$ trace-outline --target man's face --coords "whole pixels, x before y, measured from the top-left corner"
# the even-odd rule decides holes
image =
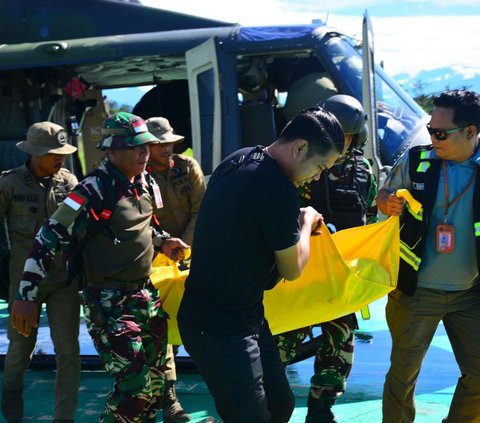
[[[465,160],[473,154],[477,141],[473,131],[475,126],[469,124],[469,126],[450,132],[445,140],[438,140],[433,133],[431,136],[432,146],[437,156],[442,159],[460,162]],[[448,131],[459,127],[453,121],[453,109],[438,107],[434,107],[429,125],[434,130]]]
[[[45,155],[34,158],[37,166],[42,176],[52,175],[58,173],[62,167],[65,159],[65,155],[59,154],[50,153]]]
[[[339,154],[334,148],[324,155],[315,154],[305,158],[300,162],[291,178],[293,183],[298,187],[314,180],[319,180],[322,172],[327,169],[331,168],[337,159]]]
[[[161,168],[169,168],[171,159],[173,154],[174,143],[160,143],[156,144],[152,144],[150,148],[150,160],[156,167]]]
[[[149,157],[149,144],[144,144],[133,148],[123,149],[109,150],[109,158],[113,165],[119,169],[128,179],[132,179],[135,176],[140,174],[145,170]]]

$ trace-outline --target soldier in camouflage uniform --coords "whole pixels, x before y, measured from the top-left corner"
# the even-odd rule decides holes
[[[6,219],[11,247],[9,270],[9,310],[17,294],[22,276],[22,270],[36,234],[43,223],[57,208],[77,184],[77,178],[66,169],[62,168],[66,154],[75,152],[76,148],[67,143],[68,135],[62,127],[50,122],[39,122],[29,128],[26,140],[18,143],[17,147],[31,156],[23,166],[4,172],[0,179],[0,221]],[[79,329],[80,298],[77,285],[65,286],[66,268],[61,255],[57,254],[52,259],[51,271],[35,298],[36,304],[36,312],[33,317],[34,329],[23,337],[9,325],[8,330],[9,347],[5,357],[2,398],[2,412],[8,422],[20,422],[23,417],[23,404],[22,393],[24,385],[24,373],[29,364],[36,345],[37,327],[41,305],[45,303],[51,335],[56,354],[57,370],[56,376],[54,421],[61,422],[72,421],[77,402],[77,394],[80,382]]]
[[[318,105],[334,114],[341,123],[345,133],[345,151],[332,168],[322,173],[320,180],[312,182],[299,188],[299,192],[304,206],[310,205],[323,215],[324,221],[332,224],[339,230],[363,225],[377,221],[377,210],[374,204],[377,188],[370,165],[360,149],[367,139],[366,118],[362,105],[354,98],[346,95],[335,95]],[[321,324],[322,333],[320,343],[315,353],[314,374],[311,379],[311,386],[308,399],[308,412],[305,423],[331,423],[335,421],[331,408],[337,399],[346,389],[346,382],[352,368],[354,351],[354,330],[358,328],[356,317],[354,313]],[[308,327],[276,336],[282,360],[286,365],[294,358],[298,349],[312,329]]]
[[[100,422],[153,422],[163,400],[165,356],[167,337],[167,323],[158,292],[151,284],[149,278],[155,248],[173,259],[181,259],[187,245],[180,240],[152,227],[152,215],[154,208],[161,207],[162,201],[158,187],[145,171],[149,153],[149,144],[159,141],[147,129],[145,122],[132,114],[121,112],[105,120],[102,130],[105,137],[98,146],[107,152],[107,161],[81,182],[40,230],[25,266],[19,290],[19,300],[15,301],[12,308],[13,325],[22,335],[31,331],[32,317],[36,312],[35,300],[38,295],[39,283],[47,274],[53,253],[59,249],[67,250],[79,239],[86,239],[82,252],[86,285],[83,296],[87,327],[106,370],[115,378],[114,388],[108,396]],[[93,234],[95,222],[105,221],[100,232]]]
[[[181,238],[187,244],[192,245],[194,229],[200,206],[206,187],[204,175],[198,162],[193,158],[185,155],[173,154],[174,145],[185,140],[182,135],[175,134],[168,120],[162,117],[153,117],[146,120],[148,131],[158,138],[159,142],[151,146],[149,164],[146,169],[154,178],[158,184],[162,193],[163,207],[155,211],[155,215],[162,227],[173,236]],[[183,409],[177,398],[175,388],[176,372],[174,359],[179,347],[168,344],[167,348],[166,371],[166,382],[163,411],[163,423],[178,423],[190,421],[190,417]]]

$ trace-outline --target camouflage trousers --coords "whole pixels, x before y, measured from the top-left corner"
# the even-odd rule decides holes
[[[84,292],[84,305],[86,324],[96,349],[106,369],[115,379],[114,386],[107,398],[105,407],[100,418],[100,422],[126,423],[155,421],[156,412],[162,407],[165,381],[165,363],[167,340],[167,317],[162,308],[158,291],[152,288],[126,294],[120,291],[94,288],[88,287]]]
[[[336,397],[340,396],[346,389],[346,382],[353,364],[354,344],[354,330],[358,328],[355,314],[351,314],[320,325],[322,330],[319,344],[315,352],[314,369],[314,374],[311,379],[310,396],[317,399],[321,396]],[[292,361],[302,343],[311,331],[311,327],[306,327],[275,336],[282,362],[286,365]]]

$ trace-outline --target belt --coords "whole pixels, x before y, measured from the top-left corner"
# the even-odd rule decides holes
[[[99,283],[88,282],[87,284],[89,288],[103,289],[110,290],[115,290],[128,293],[135,292],[143,289],[150,281],[149,277],[131,281],[109,280],[103,281]]]

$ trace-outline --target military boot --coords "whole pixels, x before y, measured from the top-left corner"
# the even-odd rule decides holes
[[[307,404],[308,410],[307,415],[304,423],[336,423],[335,417],[331,410],[331,409],[335,402],[336,398],[334,397],[327,397],[313,398],[310,393]]]
[[[18,423],[22,421],[23,415],[23,403],[22,390],[10,390],[3,387],[1,405],[2,412],[5,418],[8,423]]]
[[[190,415],[183,409],[176,396],[176,392],[174,384],[174,381],[166,381],[163,404],[163,419],[164,423],[181,423],[190,421],[191,419]]]

